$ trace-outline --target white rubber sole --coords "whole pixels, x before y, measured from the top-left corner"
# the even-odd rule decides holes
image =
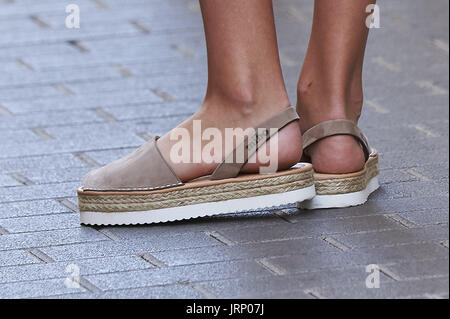
[[[370,180],[365,189],[357,192],[343,194],[329,195],[317,195],[312,199],[297,203],[297,208],[308,209],[336,208],[348,207],[360,205],[365,203],[368,199],[369,195],[380,187],[377,175]]]
[[[290,204],[310,199],[315,196],[315,188],[314,185],[288,192],[251,197],[247,198],[226,200],[226,201],[204,203],[146,211],[118,212],[98,212],[80,211],[80,223],[90,225],[118,225],[141,224],[146,224],[166,222],[208,216],[232,213],[258,209],[264,209],[272,207]]]

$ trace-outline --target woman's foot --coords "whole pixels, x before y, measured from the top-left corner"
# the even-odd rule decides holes
[[[257,102],[253,103],[219,98],[207,98],[200,109],[191,117],[158,140],[158,146],[163,156],[180,179],[184,182],[202,176],[211,174],[228,153],[222,147],[222,154],[213,163],[208,163],[202,155],[199,162],[193,162],[193,144],[198,142],[202,150],[211,140],[201,140],[200,136],[194,136],[194,120],[197,126],[201,126],[202,133],[208,128],[216,128],[223,138],[221,145],[225,146],[226,129],[233,129],[240,128],[244,130],[248,128],[256,128],[260,124],[289,106],[289,102],[286,98],[275,102]],[[249,173],[258,173],[261,166],[276,165],[277,170],[287,169],[299,162],[302,155],[301,133],[297,122],[293,122],[282,129],[270,139],[277,142],[277,149],[270,150],[270,141],[264,144],[258,151],[243,168],[242,172]],[[171,139],[171,132],[176,132],[180,129],[184,129],[189,133],[190,143],[190,160],[177,163],[171,152],[180,139]],[[267,163],[266,158],[274,159],[276,161]],[[270,157],[262,156],[262,154],[270,154]]]

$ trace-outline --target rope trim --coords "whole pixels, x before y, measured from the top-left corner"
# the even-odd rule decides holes
[[[365,173],[359,176],[346,178],[339,178],[320,180],[315,180],[316,195],[328,195],[343,194],[355,192],[360,191],[366,188],[370,180],[374,177],[379,174],[378,162],[378,158],[368,163]]]
[[[140,195],[129,195],[125,194],[105,195],[88,195],[78,194],[79,207],[80,211],[110,212],[142,211],[149,210],[190,205],[208,202],[213,202],[279,193],[290,191],[314,185],[313,172],[311,169],[310,171],[264,179],[215,185],[179,190],[175,189],[171,192]]]

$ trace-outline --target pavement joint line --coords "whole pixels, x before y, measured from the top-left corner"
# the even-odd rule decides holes
[[[414,169],[412,168],[408,168],[410,169],[405,169],[405,172],[412,176],[417,178],[422,181],[429,182],[431,181],[431,179],[424,175],[418,172]]]
[[[78,51],[84,53],[91,51],[81,43],[80,41],[76,40],[67,40],[67,44],[74,48]]]
[[[421,124],[411,124],[407,127],[413,128],[420,132],[425,134],[427,137],[431,137],[434,138],[439,137],[439,134],[438,134],[434,132],[428,128]]]
[[[87,279],[83,276],[80,276],[80,280],[79,282],[80,286],[84,288],[88,291],[94,293],[99,293],[103,290],[97,287],[93,284]]]
[[[75,84],[84,84],[89,83],[93,85],[107,81],[111,81],[120,80],[115,77],[107,76],[102,77],[85,79],[76,79],[70,80],[66,83]],[[29,88],[33,87],[50,85],[53,83],[50,81],[44,81],[42,82],[32,82],[24,84],[0,85],[0,89],[14,89]],[[167,78],[163,72],[157,72],[150,74],[146,74],[135,77],[138,79],[144,79],[150,76],[155,77],[160,77]],[[184,72],[183,75],[186,76],[198,76],[200,73],[197,71],[193,71],[191,72]],[[0,48],[1,50],[1,45]],[[156,104],[158,103],[153,103]]]
[[[8,231],[0,225],[0,236],[3,235],[8,235],[9,233],[9,231]]]
[[[146,26],[141,22],[140,21],[134,20],[135,21],[130,21],[130,22],[134,27],[140,31],[145,34],[151,34],[151,29]]]
[[[145,261],[158,268],[167,268],[168,266],[168,265],[154,256],[150,253],[145,253],[139,256]]]
[[[448,249],[449,249],[449,240],[445,240],[441,242],[440,245]]]
[[[294,221],[293,222],[289,215],[284,212],[283,210],[279,209],[278,209],[271,212],[283,220],[289,223],[293,224],[297,223]]]
[[[433,44],[438,48],[444,51],[448,54],[449,52],[449,44],[444,41],[440,39],[433,39]]]
[[[90,167],[97,167],[101,166],[101,164],[95,160],[85,152],[73,152],[71,154],[85,164]]]
[[[236,244],[235,242],[227,238],[218,232],[216,231],[205,231],[205,234],[210,237],[223,244],[227,246],[232,246]]]
[[[326,299],[316,291],[312,289],[306,289],[308,290],[303,291],[307,294],[311,296],[316,299]]]
[[[193,58],[194,56],[194,54],[189,50],[185,47],[181,45],[173,44],[172,43],[171,48],[174,50],[180,53],[183,57],[188,58]]]
[[[417,81],[415,82],[418,87],[430,91],[431,94],[436,95],[441,95],[448,94],[448,92],[447,90],[436,85],[431,81],[423,80],[421,81]]]
[[[134,76],[134,74],[128,69],[122,65],[114,65],[113,68],[120,74],[122,78],[129,78]]]
[[[52,87],[56,89],[56,90],[64,95],[71,96],[75,96],[76,94],[67,86],[61,83],[56,83],[58,84],[53,84]]]
[[[331,237],[327,237],[325,236],[321,238],[323,239],[322,240],[341,251],[345,251],[344,252],[349,250],[351,249],[342,243]]]
[[[5,105],[0,104],[0,116],[12,116],[13,114],[9,109],[4,106]]]
[[[29,130],[42,139],[47,141],[56,139],[48,133],[44,128],[39,127],[35,127],[33,128],[29,128]]]
[[[141,138],[145,141],[146,141],[146,142],[151,140],[153,137],[148,134],[149,133],[143,132],[140,132],[136,133],[137,136]]]
[[[287,273],[287,271],[281,267],[274,264],[267,260],[269,259],[266,258],[261,258],[254,260],[264,268],[273,274],[279,276],[286,275]]]
[[[366,100],[366,104],[378,113],[382,114],[386,114],[390,112],[388,109],[380,105],[372,100]]]
[[[104,2],[101,0],[91,0],[92,2],[96,4],[99,8],[106,9],[108,8],[108,5]]]
[[[414,223],[405,218],[400,216],[397,214],[386,214],[382,216],[384,216],[389,219],[390,219],[404,227],[408,228],[409,229],[417,227],[418,226]]]
[[[31,249],[29,249],[28,252],[33,256],[41,261],[41,262],[46,263],[52,263],[56,261],[36,247]]]
[[[381,67],[393,72],[398,72],[400,71],[400,67],[387,61],[382,57],[381,56],[377,56],[377,57],[372,58],[372,62],[376,64]]]
[[[168,93],[160,89],[156,88],[155,88],[151,90],[152,92],[161,98],[166,102],[174,102],[177,100]]]
[[[68,199],[66,198],[62,198],[64,199],[56,199],[56,201],[73,212],[78,212],[78,206],[74,203]]]
[[[35,71],[34,67],[29,64],[22,59],[23,58],[18,58],[14,60],[17,65],[23,69],[24,69],[28,71]]]
[[[111,114],[100,107],[96,107],[91,109],[97,116],[106,122],[117,122],[117,119]]]
[[[387,267],[384,265],[378,265],[379,271],[383,274],[389,278],[394,280],[396,281],[400,281],[402,280],[400,276],[399,276],[393,272]]]
[[[195,282],[185,281],[181,281],[177,283],[188,287],[189,287],[198,292],[202,295],[208,299],[215,299],[218,297],[200,284]]]
[[[19,173],[8,173],[7,175],[9,176],[18,182],[24,185],[34,185],[37,184],[33,181],[29,179],[25,176]]]
[[[121,241],[122,239],[121,237],[115,234],[108,229],[103,228],[93,227],[95,229],[106,237],[113,241]]]
[[[42,28],[50,28],[51,26],[40,17],[36,15],[30,15],[29,18],[36,24]]]

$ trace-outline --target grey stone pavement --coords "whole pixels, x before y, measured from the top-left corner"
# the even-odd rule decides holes
[[[227,297],[290,298],[449,298],[448,174],[449,164],[449,71],[448,0],[379,0],[381,28],[371,30],[365,64],[365,104],[361,125],[381,155],[381,187],[363,207],[300,212],[292,207],[150,226],[116,227],[80,227],[76,207],[76,190],[83,174],[95,167],[119,158],[145,142],[148,136],[164,133],[195,111],[202,100],[206,83],[205,50],[200,12],[197,1],[169,0],[39,0],[0,0],[0,298],[104,298],[121,297],[144,298],[223,298]],[[295,87],[308,39],[313,1],[277,0],[275,6],[282,64],[291,99],[295,104]],[[81,12],[81,29],[65,29],[65,6],[71,2],[79,5]],[[369,263],[380,266],[380,288],[366,288]],[[80,288],[66,288],[65,280],[73,271],[77,266],[81,276]]]

